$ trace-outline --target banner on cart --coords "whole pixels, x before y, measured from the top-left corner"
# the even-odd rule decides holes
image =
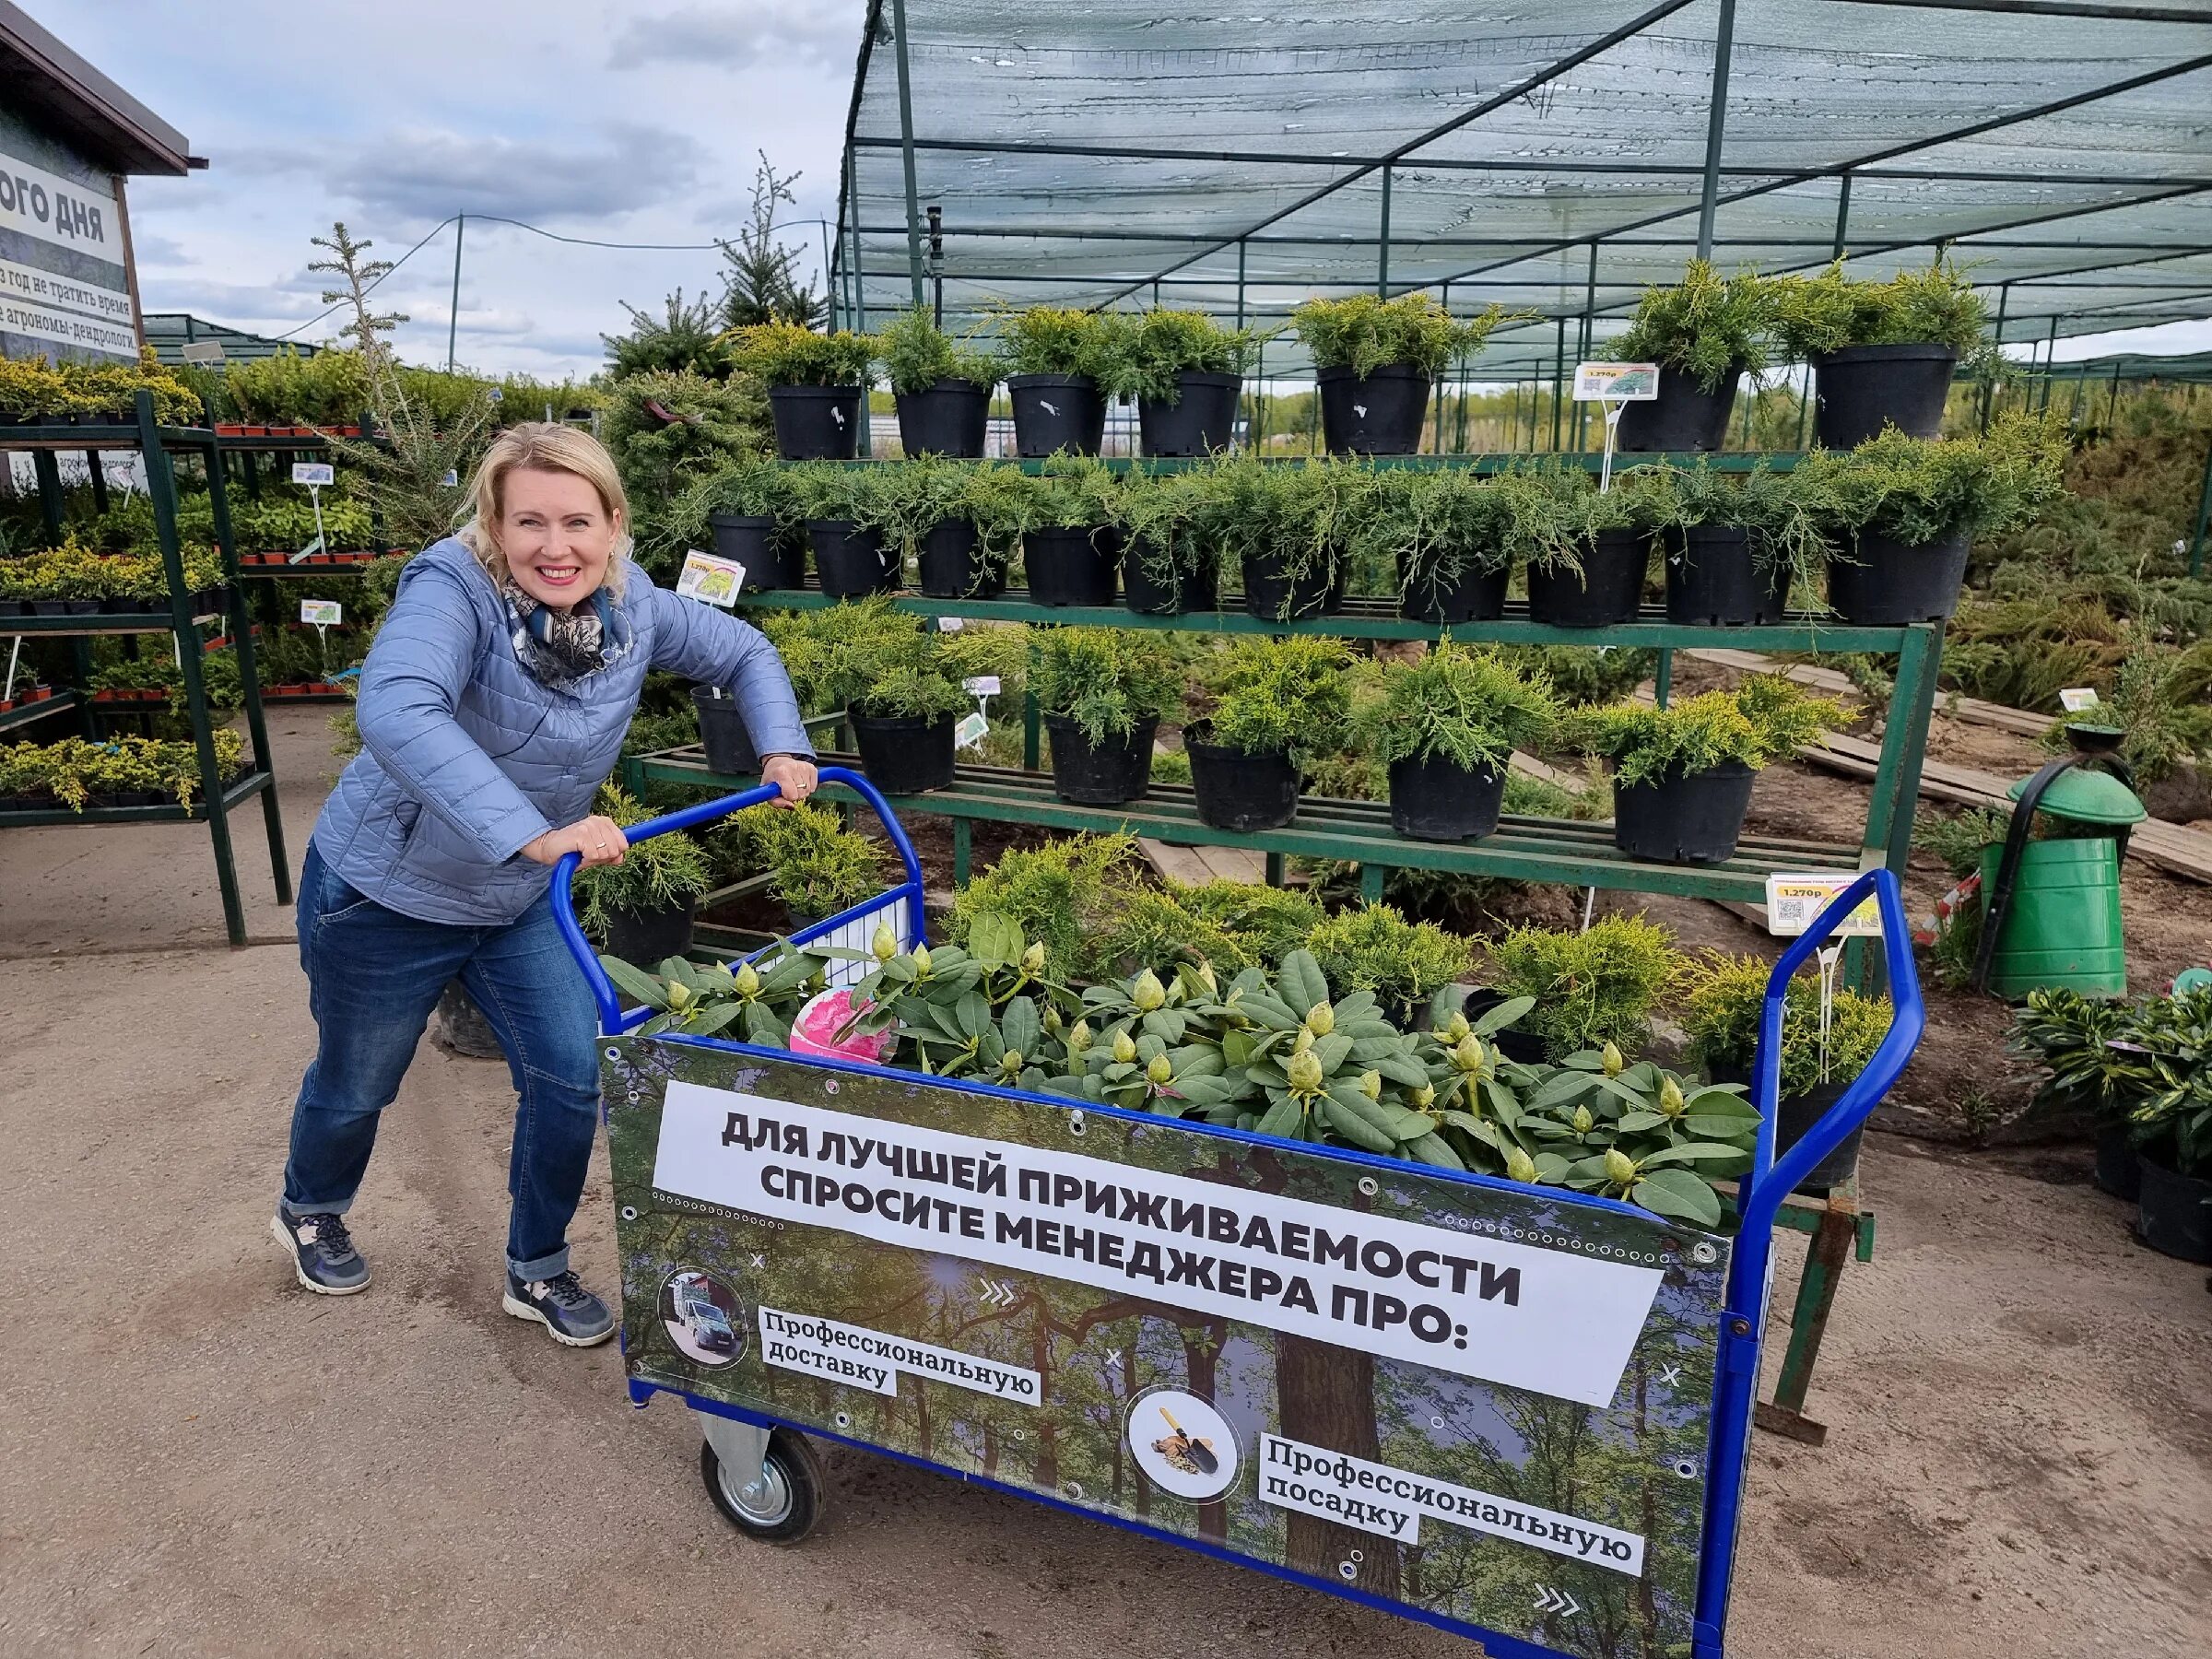
[[[629,1364],[634,1377],[922,1459],[1412,1608],[1472,1633],[1497,1632],[1578,1659],[1658,1659],[1690,1643],[1726,1243],[1664,1220],[1548,1190],[1477,1182],[1302,1147],[1230,1139],[1172,1122],[978,1093],[900,1072],[841,1072],[691,1044],[612,1040],[606,1078]]]

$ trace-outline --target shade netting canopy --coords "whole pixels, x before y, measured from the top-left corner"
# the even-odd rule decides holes
[[[1461,313],[1495,302],[1535,315],[1497,332],[1475,367],[1487,374],[1547,373],[1589,317],[1590,346],[1620,326],[1646,284],[1674,282],[1703,241],[1723,270],[1806,271],[1846,251],[1854,275],[1882,276],[1949,252],[1986,290],[2004,340],[2021,343],[2212,315],[2212,8],[2166,0],[2105,5],[2062,0],[1339,0],[1291,8],[1263,0],[1191,6],[1164,0],[872,0],[851,110],[832,281],[842,322],[880,317],[913,300],[916,268],[949,324],[1006,305],[1170,306],[1274,321],[1311,296],[1426,289]],[[1288,336],[1267,350],[1271,371],[1302,361]]]

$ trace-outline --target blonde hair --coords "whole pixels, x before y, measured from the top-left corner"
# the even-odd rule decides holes
[[[611,597],[620,598],[623,565],[631,549],[626,493],[611,455],[596,438],[581,429],[550,422],[524,422],[499,432],[477,465],[468,487],[470,516],[455,534],[498,583],[507,578],[506,559],[498,541],[497,527],[502,519],[504,486],[509,474],[516,468],[567,473],[591,483],[606,513],[619,528],[602,585]]]

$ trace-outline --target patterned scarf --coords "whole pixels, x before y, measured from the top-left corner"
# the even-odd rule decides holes
[[[548,688],[569,692],[579,681],[607,667],[627,653],[631,643],[630,630],[618,607],[610,604],[604,589],[591,594],[589,604],[564,612],[544,606],[525,593],[509,577],[500,583],[513,650],[524,670]]]

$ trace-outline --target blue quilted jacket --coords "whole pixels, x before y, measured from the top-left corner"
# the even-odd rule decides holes
[[[364,751],[347,767],[318,818],[312,840],[331,871],[367,898],[409,917],[467,926],[511,923],[546,890],[548,869],[518,854],[537,835],[588,816],[597,789],[613,770],[649,668],[729,688],[759,753],[812,754],[789,680],[771,644],[747,622],[654,585],[635,563],[626,565],[620,606],[629,648],[566,691],[547,688],[524,669],[513,648],[505,607],[490,577],[463,544],[449,537],[410,561],[363,668],[356,714]]]

